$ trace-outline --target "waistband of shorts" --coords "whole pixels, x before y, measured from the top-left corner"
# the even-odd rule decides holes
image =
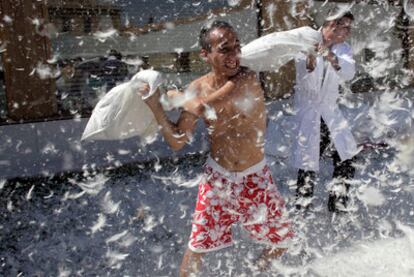
[[[226,169],[220,165],[210,156],[209,156],[206,162],[206,165],[210,166],[212,169],[218,172],[224,176],[229,177],[233,179],[239,179],[255,173],[256,173],[261,170],[267,165],[265,157],[262,161],[261,161],[254,165],[242,171],[230,171]]]

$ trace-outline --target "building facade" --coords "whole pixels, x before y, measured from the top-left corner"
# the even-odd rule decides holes
[[[164,89],[175,87],[183,88],[191,81],[209,70],[199,57],[198,34],[201,27],[206,21],[215,18],[229,21],[238,32],[242,45],[258,37],[276,31],[282,31],[306,25],[316,29],[321,26],[328,10],[339,3],[345,3],[349,1],[313,1],[239,0],[191,1],[187,0],[163,1],[93,0],[85,1],[51,0],[33,1],[0,0],[0,177],[23,176],[70,170],[80,170],[86,166],[118,165],[127,162],[163,157],[180,154],[172,153],[160,140],[144,148],[136,138],[125,141],[98,142],[91,144],[81,143],[80,137],[90,114],[97,101],[115,85],[128,79],[142,68],[153,68],[163,73],[167,80]],[[401,1],[379,1],[357,1],[351,9],[355,16],[353,32],[349,42],[352,46],[357,64],[357,76],[344,87],[344,91],[364,93],[374,90],[404,89],[413,85],[414,56],[412,50],[414,33],[412,26],[411,11],[405,11]],[[288,98],[293,92],[295,69],[291,61],[276,72],[260,72],[260,78],[270,105],[279,105],[278,100]],[[203,151],[207,146],[203,143],[190,146],[184,152]],[[196,141],[202,141],[203,133],[198,130]]]
[[[97,0],[79,1],[60,0],[42,1],[23,1],[1,0],[0,22],[0,119],[3,124],[25,121],[52,120],[76,116],[87,117],[100,96],[108,91],[113,85],[126,79],[141,68],[153,68],[165,73],[171,84],[185,86],[192,79],[204,73],[207,69],[198,56],[197,36],[202,23],[214,16],[230,21],[235,26],[241,37],[243,43],[270,32],[286,30],[306,25],[318,28],[324,15],[331,6],[343,1],[279,1],[265,0],[247,1],[203,1],[195,3],[191,1],[133,1],[101,1]],[[356,50],[358,66],[358,75],[350,86],[353,91],[361,91],[392,86],[409,86],[412,82],[410,73],[413,66],[410,18],[406,16],[401,3],[393,1],[360,1],[352,7],[357,19],[351,42]],[[270,100],[291,95],[294,79],[294,66],[289,62],[277,72],[261,72],[262,84]],[[378,62],[392,60],[382,72],[377,67]],[[121,70],[108,70],[107,60],[114,57],[118,62],[109,62],[110,67],[118,66]],[[382,18],[389,18],[389,23],[383,22]]]

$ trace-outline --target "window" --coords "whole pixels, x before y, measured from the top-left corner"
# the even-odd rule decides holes
[[[62,23],[62,27],[61,31],[62,33],[69,32],[72,30],[72,22],[71,18],[70,18],[66,16],[65,16],[61,18]]]
[[[88,115],[101,97],[113,87],[130,78],[142,68],[151,68],[163,72],[168,81],[168,86],[185,86],[193,79],[205,73],[207,68],[198,56],[198,33],[203,23],[213,14],[232,23],[239,33],[242,42],[247,42],[257,37],[257,17],[255,9],[245,9],[246,5],[231,8],[225,0],[196,2],[187,0],[178,2],[165,0],[159,1],[121,1],[87,1],[82,5],[77,5],[76,1],[63,3],[56,1],[48,2],[51,22],[56,25],[63,19],[63,26],[59,35],[52,38],[52,52],[58,59],[54,65],[59,73],[56,78],[57,98],[60,115],[69,116],[77,114]],[[82,29],[78,32],[79,22],[82,22]]]
[[[92,31],[92,19],[90,15],[86,15],[84,18],[84,31],[87,35],[88,34]]]
[[[188,0],[172,1],[168,0],[152,1],[146,0],[138,1],[108,0],[63,1],[59,0],[37,1],[35,6],[23,1],[3,0],[8,3],[0,8],[0,17],[7,21],[0,29],[6,36],[8,43],[5,76],[10,87],[4,94],[4,84],[0,92],[1,116],[6,116],[5,107],[8,106],[7,117],[9,122],[80,117],[87,117],[91,112],[98,101],[113,87],[129,79],[141,69],[152,68],[162,72],[167,81],[165,88],[176,87],[183,88],[196,78],[207,72],[208,68],[198,55],[198,34],[203,24],[214,17],[227,21],[235,27],[243,44],[257,38],[257,9],[253,1],[241,1],[236,5],[229,0],[205,1],[192,1]],[[31,23],[22,28],[23,21]]]
[[[191,68],[190,67],[190,52],[186,52],[184,53],[177,53],[176,56],[176,68],[177,72],[189,72]]]

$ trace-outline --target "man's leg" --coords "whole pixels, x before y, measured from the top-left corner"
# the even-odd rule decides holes
[[[284,253],[287,251],[287,248],[268,248],[264,249],[259,257],[256,262],[256,266],[257,266],[259,270],[263,272],[269,269],[272,260],[277,259]]]
[[[203,253],[196,253],[187,248],[185,253],[184,254],[180,268],[180,272],[179,270],[180,277],[195,276],[196,276],[200,269],[201,268]]]
[[[347,206],[348,199],[349,183],[346,181],[353,178],[355,173],[355,169],[353,166],[354,159],[349,159],[341,162],[338,152],[335,150],[332,156],[334,164],[333,178],[337,180],[333,188],[329,193],[328,206],[328,210],[332,212],[345,211]]]
[[[340,156],[336,149],[334,149],[332,155],[334,169],[332,177],[337,180],[333,188],[329,191],[328,204],[328,209],[330,212],[345,211],[347,205],[348,199],[349,184],[345,181],[354,178],[355,169],[352,165],[354,159],[345,160],[341,162]],[[320,153],[321,155],[330,144],[331,142],[329,129],[323,119],[321,119],[321,134]]]
[[[296,208],[299,209],[302,207],[307,207],[310,203],[311,199],[313,196],[314,188],[316,180],[316,172],[312,171],[307,171],[299,169],[298,173],[296,194],[297,202]],[[322,156],[327,147],[330,145],[330,133],[328,128],[323,119],[321,117],[320,130],[320,156]]]
[[[305,208],[309,206],[311,199],[313,196],[315,179],[316,177],[316,173],[312,171],[306,171],[302,169],[299,169],[298,174],[297,180],[296,197],[296,208],[299,209],[303,207]]]

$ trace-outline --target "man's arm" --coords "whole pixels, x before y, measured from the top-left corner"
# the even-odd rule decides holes
[[[210,104],[217,100],[224,98],[227,95],[235,88],[237,80],[230,79],[230,80],[226,82],[223,86],[214,92],[208,95],[200,98],[203,104]]]
[[[341,46],[341,48],[334,52],[333,51],[329,51],[326,57],[342,80],[347,81],[351,80],[354,76],[356,71],[355,66],[355,61],[353,58],[352,50],[349,45],[346,44]]]
[[[204,111],[205,106],[214,103],[214,102],[223,98],[227,95],[236,87],[235,80],[231,79],[231,80],[227,81],[223,86],[214,92],[210,94],[205,96],[199,95],[195,97],[184,102],[182,106],[184,110],[196,116],[200,116]],[[170,99],[174,99],[174,97],[183,97],[185,93],[177,90],[170,90],[166,93]]]
[[[313,71],[316,67],[316,58],[313,54],[309,54],[306,59],[306,68],[308,72],[308,73],[313,72]]]
[[[152,111],[160,127],[160,130],[168,144],[169,144],[174,151],[177,151],[184,147],[184,146],[190,139],[197,122],[197,117],[187,112],[182,112],[177,122],[178,123],[173,123],[167,116],[159,100],[160,95],[158,90],[155,94],[145,100],[146,103]],[[141,95],[145,94],[145,90],[138,91]]]
[[[224,98],[228,95],[235,89],[236,85],[241,79],[245,75],[244,72],[248,69],[242,69],[240,72],[231,78],[221,87],[212,93],[205,95],[201,95],[194,99],[186,102],[184,105],[184,109],[195,115],[199,116],[201,114],[205,111],[205,107],[212,104],[216,101],[220,100]]]

